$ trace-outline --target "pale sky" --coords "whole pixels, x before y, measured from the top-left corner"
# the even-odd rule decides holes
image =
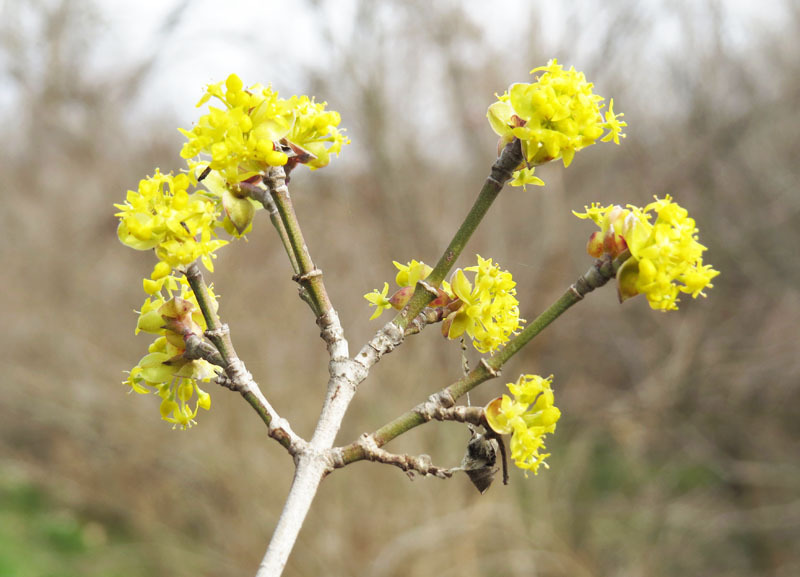
[[[223,79],[234,70],[249,84],[256,82],[272,83],[278,90],[287,93],[303,92],[303,77],[292,70],[294,64],[324,65],[325,54],[320,53],[312,19],[308,18],[304,3],[287,0],[195,0],[188,4],[174,37],[162,40],[158,69],[149,79],[152,89],[184,119],[193,117],[192,108],[205,84]],[[131,62],[149,53],[158,37],[158,28],[179,0],[141,0],[135,1],[107,0],[97,2],[103,13],[107,33],[98,39],[97,62],[102,67],[113,66],[113,62]],[[488,36],[502,43],[515,34],[514,8],[523,0],[503,0],[488,2],[469,0],[460,4],[468,6],[469,14],[487,30]],[[731,20],[729,35],[745,37],[749,25],[774,20],[780,13],[770,8],[771,0],[722,0],[719,4],[736,15]],[[547,20],[541,28],[546,42],[558,46],[570,33],[561,2],[547,2],[541,15]],[[335,23],[334,28],[343,40],[355,33],[353,29],[354,0],[338,0],[334,2],[325,2],[327,18]],[[665,23],[660,41],[669,43],[672,37],[669,23]],[[602,0],[575,3],[588,8],[602,6]]]
[[[168,38],[161,29],[166,18],[183,0],[94,0],[100,12],[100,34],[88,40],[96,73],[113,76],[115,67],[125,70],[157,53],[157,66],[147,78],[146,92],[137,104],[146,110],[177,118],[183,126],[189,127],[198,114],[194,106],[207,84],[220,81],[233,71],[239,74],[246,84],[260,83],[271,84],[285,96],[306,91],[304,67],[323,67],[327,56],[321,48],[324,44],[316,37],[315,20],[308,17],[306,2],[281,0],[192,0],[181,11],[181,20]],[[575,23],[576,14],[583,18],[580,39],[592,51],[591,24],[603,18],[603,0],[581,0],[570,3],[541,1],[542,33],[544,46],[552,46],[554,52],[576,35],[569,27]],[[465,6],[470,17],[484,29],[488,38],[496,45],[511,51],[520,44],[517,31],[521,24],[514,16],[525,0],[438,0]],[[753,25],[769,25],[780,17],[782,0],[719,0],[705,4],[720,6],[731,15],[726,33],[731,38],[745,38]],[[323,1],[327,18],[342,44],[359,31],[352,24],[356,0]],[[672,42],[680,41],[674,33],[674,21],[658,18],[658,7],[668,0],[636,5],[639,10],[652,7],[658,33],[650,44],[668,46]],[[33,12],[35,4],[29,0],[0,0],[0,19],[10,12]],[[8,101],[8,85],[3,86],[3,63],[0,58],[0,110]],[[53,6],[64,0],[40,0],[41,4]],[[687,6],[699,6],[690,0],[672,0]]]

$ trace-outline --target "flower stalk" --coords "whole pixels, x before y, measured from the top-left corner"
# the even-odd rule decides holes
[[[295,270],[294,278],[301,286],[308,295],[307,301],[318,319],[330,311],[332,306],[323,282],[321,271],[315,267],[305,241],[291,200],[286,182],[286,174],[283,167],[271,167],[264,177],[264,181],[276,207],[291,250],[289,256]]]
[[[471,237],[506,183],[523,160],[521,147],[519,139],[514,139],[506,145],[492,166],[491,171],[471,209],[431,273],[425,280],[430,285],[436,287],[440,285],[450,271]],[[406,308],[397,315],[393,321],[399,327],[404,330],[435,296],[418,284]]]
[[[258,202],[264,207],[268,214],[271,222],[278,234],[284,248],[290,261],[294,274],[299,274],[300,271],[298,263],[293,250],[291,242],[276,205],[268,191],[262,187],[247,183],[240,183],[239,187],[246,192],[247,196]]]

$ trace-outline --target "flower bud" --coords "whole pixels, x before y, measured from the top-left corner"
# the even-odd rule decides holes
[[[160,314],[156,311],[153,310],[146,313],[141,314],[137,321],[136,332],[143,331],[153,334],[158,334],[164,326],[164,320]]]
[[[168,397],[163,399],[160,408],[160,412],[162,419],[166,419],[166,417],[175,411],[179,409],[178,404],[172,400],[171,401]]]
[[[591,256],[595,258],[599,258],[603,255],[604,251],[604,240],[601,231],[596,231],[592,233],[587,244],[587,253]]]
[[[151,279],[156,280],[156,281],[169,275],[171,271],[171,268],[166,262],[160,261],[154,266],[153,272],[151,274]]]
[[[429,307],[436,308],[441,307],[445,307],[451,303],[452,299],[441,287],[437,289],[438,296],[428,304]]]
[[[637,283],[639,275],[639,262],[634,258],[629,258],[619,268],[616,276],[619,301],[623,302],[639,294],[637,287]]]
[[[169,355],[162,353],[150,353],[140,360],[138,366],[141,367],[141,375],[148,383],[163,383],[171,380],[175,372],[174,368],[164,363],[169,360]]]
[[[244,233],[252,223],[255,212],[255,208],[250,200],[246,198],[238,198],[226,188],[222,196],[223,205],[226,215],[232,224],[236,231],[238,236]]]
[[[415,288],[411,286],[407,286],[401,288],[390,297],[389,301],[393,307],[397,310],[402,310],[408,302],[413,294]]]
[[[209,410],[211,405],[211,398],[210,394],[204,391],[198,387],[197,392],[198,397],[197,406],[206,410]]]

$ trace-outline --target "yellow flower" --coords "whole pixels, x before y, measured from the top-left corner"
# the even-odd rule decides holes
[[[203,381],[207,382],[216,377],[220,369],[202,360],[193,360],[177,366],[167,353],[150,353],[141,359],[138,365],[131,370],[125,384],[131,387],[132,391],[141,394],[157,393],[162,399],[160,407],[162,419],[184,429],[194,425],[199,408],[209,410],[211,402],[210,395],[199,387],[198,382]]]
[[[619,137],[625,138],[625,134],[622,133],[622,129],[627,126],[627,123],[618,119],[625,114],[615,114],[613,111],[614,102],[612,97],[609,103],[609,107],[605,114],[606,123],[605,125],[609,131],[601,140],[604,142],[612,141],[619,146]]]
[[[326,103],[318,103],[306,96],[294,96],[287,100],[279,97],[278,93],[270,88],[256,84],[246,89],[238,76],[231,74],[225,82],[210,85],[197,106],[202,106],[213,97],[224,105],[224,109],[211,107],[191,130],[179,129],[187,139],[180,156],[187,159],[203,155],[210,159],[208,165],[223,176],[227,182],[233,185],[265,172],[269,167],[286,165],[290,158],[281,145],[285,145],[302,155],[294,158],[314,169],[328,165],[331,155],[340,153],[342,145],[350,142],[338,127],[341,119],[337,111],[325,111]]]
[[[544,181],[534,175],[535,168],[531,167],[523,167],[513,173],[512,180],[508,183],[512,186],[522,186],[524,190],[526,185],[544,186]]]
[[[424,280],[434,270],[430,266],[412,259],[413,260],[405,265],[393,260],[394,265],[398,270],[395,280],[398,287],[414,287],[419,280]]]
[[[306,163],[312,170],[324,167],[329,164],[331,155],[340,153],[343,145],[350,142],[338,127],[342,119],[337,111],[325,111],[326,102],[316,103],[313,98],[304,95],[291,97],[288,102],[295,114],[295,122],[285,139],[290,143],[300,147],[313,155]]]
[[[686,209],[673,202],[668,195],[641,208],[630,205],[626,208],[593,204],[582,213],[573,212],[579,218],[590,219],[600,226],[600,234],[595,233],[589,243],[588,252],[596,258],[606,253],[614,257],[627,248],[632,256],[620,268],[617,274],[618,288],[621,300],[640,294],[645,294],[651,307],[657,310],[676,310],[680,292],[689,294],[694,298],[705,295],[704,288],[714,288],[710,281],[720,273],[708,265],[703,265],[702,254],[707,248],[698,242],[698,232],[694,219],[690,218]],[[654,214],[656,221],[650,222]]]
[[[450,284],[453,295],[459,299],[462,304],[455,310],[450,312],[442,328],[445,335],[451,339],[456,339],[465,333],[470,336],[476,349],[483,353],[494,351],[510,339],[524,321],[519,318],[519,303],[515,296],[516,292],[511,273],[500,270],[498,265],[492,263],[492,259],[484,259],[477,254],[478,265],[454,271]],[[474,272],[474,285],[466,277],[463,271]]]
[[[533,83],[515,83],[489,107],[487,114],[491,127],[500,137],[500,147],[517,137],[521,142],[525,162],[514,174],[511,186],[542,185],[542,181],[533,176],[533,167],[560,158],[566,167],[570,164],[576,151],[591,145],[598,140],[619,142],[623,129],[627,124],[619,119],[624,115],[613,113],[613,99],[603,121],[601,111],[603,98],[592,91],[593,85],[587,81],[583,73],[571,68],[567,71],[553,59],[546,66],[533,69],[532,74],[541,73]]]
[[[391,301],[387,298],[389,287],[389,283],[385,281],[383,289],[381,292],[374,290],[371,292],[364,295],[364,298],[369,301],[370,305],[377,308],[370,318],[370,321],[380,316],[383,311],[392,307]]]
[[[125,203],[113,205],[121,211],[115,214],[119,219],[118,236],[122,243],[137,250],[155,249],[157,257],[170,269],[187,265],[199,258],[209,270],[213,271],[212,257],[217,249],[225,245],[227,241],[216,238],[215,230],[221,209],[217,202],[205,195],[197,193],[189,194],[188,189],[194,182],[193,176],[186,174],[161,174],[157,168],[153,176],[140,181],[137,191],[128,191]],[[165,269],[161,267],[154,271],[153,282],[145,286],[146,291],[151,292],[157,287],[159,279],[164,278]]]
[[[159,335],[149,348],[148,352],[130,372],[125,382],[133,392],[140,394],[156,393],[162,398],[161,409],[162,418],[181,428],[193,426],[199,408],[210,409],[210,395],[198,387],[198,381],[206,382],[216,378],[221,368],[202,360],[190,360],[183,357],[185,350],[185,340],[190,334],[201,336],[206,327],[206,323],[193,292],[185,278],[168,275],[160,279],[161,287],[148,296],[141,309],[136,332],[143,331]],[[211,305],[216,311],[217,299],[212,287],[208,287]],[[194,399],[194,407],[189,406]]]
[[[517,467],[538,474],[539,465],[548,466],[544,461],[551,454],[538,452],[546,449],[544,442],[544,435],[553,433],[561,414],[559,409],[554,404],[554,395],[551,387],[552,376],[545,378],[535,375],[520,375],[516,383],[508,383],[507,386],[514,398],[504,394],[490,402],[485,408],[485,415],[490,428],[500,434],[511,434],[511,456]]]

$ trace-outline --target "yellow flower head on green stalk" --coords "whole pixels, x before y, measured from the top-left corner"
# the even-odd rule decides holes
[[[551,454],[540,452],[546,450],[544,440],[545,434],[552,434],[561,415],[560,411],[554,404],[554,394],[551,387],[552,376],[545,378],[535,375],[520,375],[516,383],[508,383],[507,386],[514,398],[504,394],[490,402],[485,408],[486,419],[491,429],[499,434],[511,434],[511,457],[518,468],[538,474],[539,465],[549,468],[544,461]]]
[[[338,127],[341,120],[338,112],[325,110],[326,103],[318,103],[306,96],[294,96],[287,100],[279,97],[277,91],[257,84],[246,89],[238,76],[231,74],[225,81],[209,86],[197,107],[204,105],[214,97],[224,108],[209,106],[209,110],[191,130],[178,129],[188,139],[181,152],[182,157],[188,159],[203,155],[207,157],[210,168],[222,174],[227,182],[233,185],[265,172],[271,166],[284,166],[291,160],[287,151],[292,151],[292,158],[315,169],[327,165],[331,154],[339,154],[342,145],[350,142]]]
[[[500,270],[499,265],[492,263],[492,259],[484,259],[477,254],[478,265],[454,271],[450,284],[453,295],[458,301],[449,305],[452,310],[443,324],[443,334],[451,339],[459,338],[465,333],[470,336],[476,349],[481,353],[492,352],[508,341],[517,331],[524,320],[519,318],[519,303],[516,297],[515,283],[510,272]],[[473,283],[467,279],[464,270],[475,273]]]
[[[189,193],[188,189],[195,183],[192,174],[163,174],[157,169],[154,175],[140,181],[137,191],[128,191],[125,203],[113,205],[121,211],[115,214],[119,219],[118,236],[122,243],[137,250],[155,249],[156,256],[171,269],[187,265],[199,258],[209,270],[213,271],[212,257],[217,249],[225,245],[227,241],[216,238],[215,230],[221,209],[215,201],[204,194]]]
[[[586,208],[584,213],[573,213],[580,218],[593,220],[601,229],[593,234],[587,246],[587,253],[598,258],[604,254],[615,257],[627,248],[632,256],[618,269],[617,280],[620,299],[625,300],[640,293],[645,294],[651,307],[656,310],[677,310],[680,293],[690,294],[694,298],[701,296],[705,297],[704,289],[713,287],[710,281],[720,273],[708,265],[703,264],[702,254],[707,248],[698,242],[698,230],[693,219],[689,217],[687,210],[675,203],[668,194],[664,199],[657,199],[643,208],[630,205],[626,208],[611,205],[603,207],[596,203]]]
[[[139,313],[136,332],[144,331],[158,336],[150,346],[148,352],[130,372],[126,383],[133,392],[141,394],[157,393],[162,399],[160,409],[162,418],[176,426],[184,429],[193,425],[199,408],[210,409],[211,396],[199,387],[198,382],[207,382],[216,377],[221,369],[201,359],[189,360],[184,357],[185,339],[192,335],[202,336],[206,324],[195,297],[185,278],[167,275],[155,280],[145,278],[145,285],[150,295],[145,301]],[[218,305],[213,289],[209,287],[209,296],[214,310]]]
[[[520,318],[514,280],[508,271],[503,271],[489,259],[484,259],[478,255],[478,265],[454,271],[450,282],[445,281],[437,288],[438,296],[427,304],[428,308],[439,309],[440,317],[444,319],[442,327],[443,335],[451,339],[459,338],[465,333],[470,336],[476,349],[483,353],[492,352],[510,339],[524,321]],[[418,282],[426,280],[433,269],[423,262],[413,260],[405,264],[393,262],[398,271],[395,280],[399,288],[390,298],[388,283],[384,283],[383,290],[374,290],[363,296],[371,305],[376,307],[371,319],[377,318],[385,310],[391,308],[402,310],[411,298]],[[465,272],[474,273],[472,282],[468,280]]]
[[[533,69],[530,74],[540,73],[533,83],[515,83],[488,108],[487,116],[494,131],[500,136],[499,149],[516,138],[520,139],[525,163],[513,175],[512,186],[539,185],[545,184],[534,174],[534,167],[560,158],[566,167],[572,162],[575,152],[593,144],[598,140],[619,142],[619,138],[624,136],[622,130],[627,124],[619,119],[624,115],[613,113],[613,98],[604,119],[601,113],[603,97],[593,93],[593,85],[587,81],[583,73],[571,68],[567,71],[553,59],[546,66]]]

